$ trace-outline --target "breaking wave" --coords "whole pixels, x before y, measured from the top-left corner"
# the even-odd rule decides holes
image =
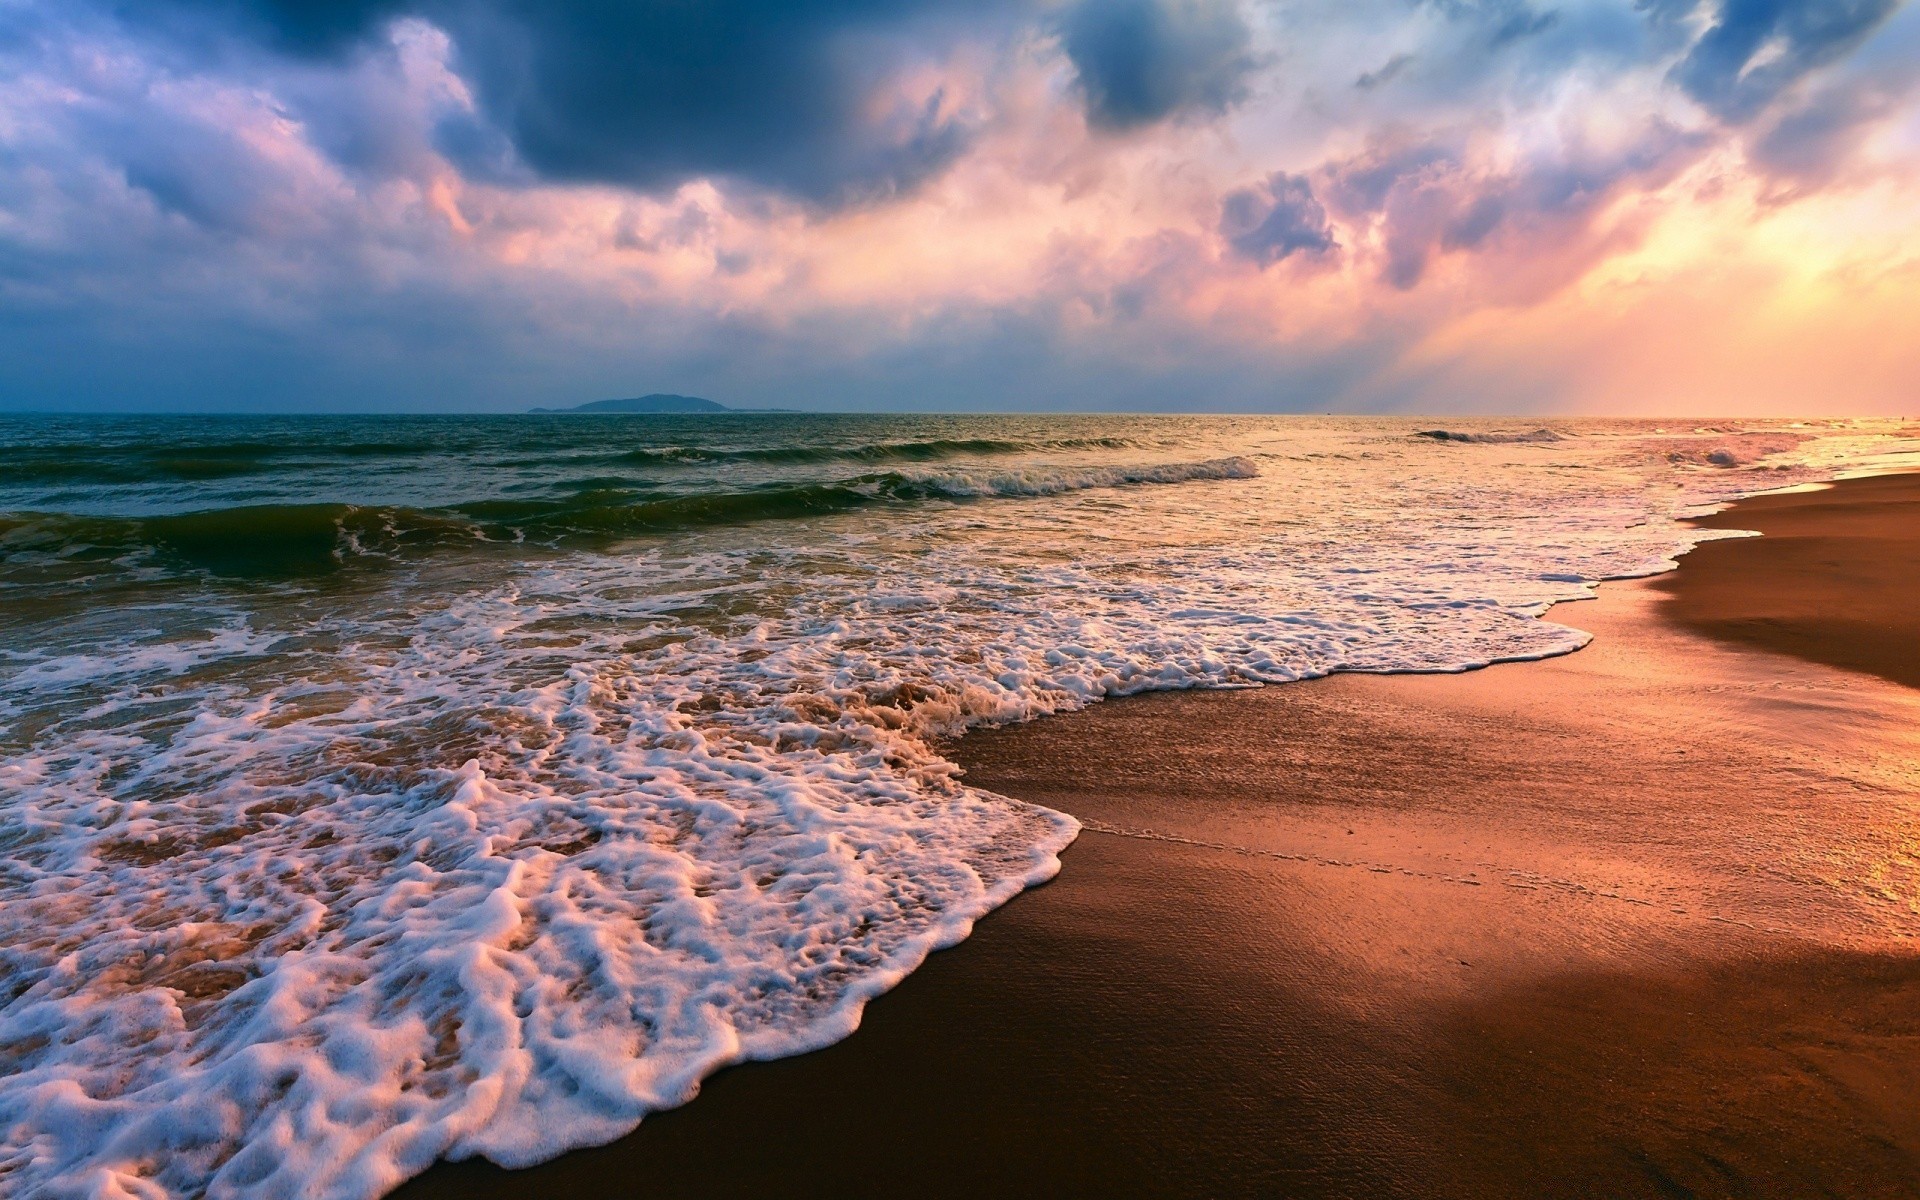
[[[1131,439],[1107,437],[1016,440],[974,438],[884,442],[851,446],[776,446],[733,448],[705,447],[695,445],[636,449],[615,455],[613,460],[639,464],[752,462],[801,464],[840,462],[932,461],[944,459],[1058,451],[1130,449],[1138,445]]]
[[[108,558],[154,552],[218,574],[246,577],[286,577],[330,572],[352,561],[401,558],[437,548],[502,543],[572,544],[697,528],[811,516],[883,503],[1008,497],[1039,497],[1094,488],[1253,478],[1259,470],[1248,458],[1234,457],[1208,461],[1135,466],[1030,467],[988,472],[907,470],[861,475],[836,481],[659,497],[629,488],[592,487],[558,499],[507,499],[472,502],[437,509],[341,504],[257,505],[142,517],[104,517],[34,513],[0,516],[0,559],[25,554]]]

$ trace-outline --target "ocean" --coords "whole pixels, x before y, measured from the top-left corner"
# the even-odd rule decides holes
[[[1073,817],[971,788],[943,751],[971,726],[1036,719],[1135,691],[1281,684],[1341,671],[1451,671],[1578,650],[1577,608],[1538,618],[1604,580],[1657,573],[1709,532],[1680,522],[1737,496],[1915,461],[1920,441],[1903,421],[1427,421],[1325,417],[740,415],[686,417],[0,417],[0,1129],[0,1190],[28,1194],[374,1197],[443,1156],[522,1165],[621,1135],[728,1063],[800,1053],[846,1037],[866,1004],[1018,891],[1051,877],[1078,828]]]

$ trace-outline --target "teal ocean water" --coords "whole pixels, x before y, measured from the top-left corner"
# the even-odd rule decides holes
[[[480,418],[1,418],[0,534],[15,560],[35,549],[60,554],[84,542],[91,562],[152,550],[158,562],[240,578],[282,578],[479,543],[551,547],[604,545],[614,539],[978,493],[998,485],[970,478],[965,468],[983,464],[1021,466],[1053,455],[1170,448],[1179,437],[1161,423],[1099,419],[718,415],[692,417],[595,415]],[[1063,479],[1035,481],[1035,488],[1074,486]],[[948,464],[953,473],[912,468]]]
[[[1279,684],[1337,671],[1451,670],[1578,649],[1586,635],[1539,615],[1604,579],[1655,572],[1703,535],[1678,519],[1733,496],[1911,460],[1918,448],[1900,422],[1454,422],[1330,418],[762,416],[0,417],[0,1082],[0,1191],[373,1197],[447,1154],[522,1164],[620,1135],[727,1063],[807,1051],[849,1034],[864,1005],[995,906],[1056,871],[1074,819],[970,787],[939,747],[977,724],[1036,719],[1141,689]]]

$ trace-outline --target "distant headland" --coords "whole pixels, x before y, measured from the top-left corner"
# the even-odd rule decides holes
[[[793,412],[799,410],[779,409],[738,409],[705,398],[663,393],[655,393],[637,397],[600,400],[566,408],[550,408],[536,407],[529,410],[533,414],[577,413],[668,414],[767,412]]]

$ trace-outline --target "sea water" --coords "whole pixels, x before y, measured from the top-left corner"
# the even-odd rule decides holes
[[[10,1195],[374,1197],[445,1155],[521,1165],[619,1136],[726,1064],[819,1048],[854,1030],[864,1004],[1019,890],[1052,876],[1078,827],[1070,816],[970,788],[941,747],[973,726],[1033,719],[1143,689],[1269,685],[1343,671],[1450,671],[1577,650],[1587,635],[1539,616],[1604,579],[1658,572],[1705,533],[1677,521],[1734,496],[1910,458],[1920,448],[1900,422],[1455,422],[1286,418],[766,416],[0,418],[0,1191]]]

